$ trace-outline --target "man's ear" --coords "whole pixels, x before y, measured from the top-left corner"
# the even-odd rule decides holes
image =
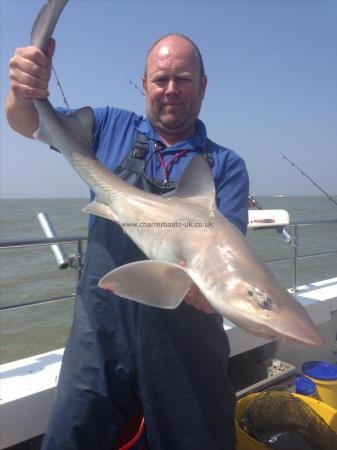
[[[142,84],[144,93],[147,93],[146,82],[146,76],[144,76],[142,80]]]
[[[204,98],[205,93],[207,85],[207,75],[203,75],[201,79],[200,84],[202,94],[202,98]]]

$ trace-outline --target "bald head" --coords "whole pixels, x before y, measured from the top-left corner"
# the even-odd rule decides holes
[[[170,34],[157,41],[148,53],[146,69],[143,80],[143,86],[145,95],[147,116],[152,125],[166,143],[171,145],[173,143],[193,135],[197,118],[200,110],[207,83],[207,77],[203,74],[204,70],[200,53],[195,45],[187,37],[176,34]]]
[[[200,71],[200,77],[205,76],[205,71],[202,56],[198,47],[192,40],[183,34],[179,33],[170,33],[157,39],[153,44],[148,51],[146,56],[146,60],[144,72],[144,77],[146,78],[148,70],[148,61],[151,54],[153,50],[157,49],[157,47],[166,47],[164,46],[173,42],[177,45],[181,45],[190,47],[191,51],[198,62]]]

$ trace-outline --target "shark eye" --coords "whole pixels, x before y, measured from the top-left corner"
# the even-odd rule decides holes
[[[259,303],[262,309],[268,310],[272,310],[273,308],[273,303],[272,299],[265,295],[264,295],[259,299]]]
[[[253,291],[252,290],[248,290],[248,295],[249,297],[253,297],[254,295]]]
[[[248,295],[252,295],[250,294],[249,293],[251,291],[256,296],[256,300],[260,308],[264,309],[265,310],[273,310],[275,307],[273,300],[265,293],[256,287],[252,290],[254,291],[249,290],[248,291]]]

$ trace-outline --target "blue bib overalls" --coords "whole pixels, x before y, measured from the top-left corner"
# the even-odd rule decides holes
[[[221,317],[215,314],[208,315],[184,303],[174,310],[161,310],[116,297],[111,293],[97,287],[99,279],[113,268],[145,257],[116,223],[96,217],[90,230],[84,270],[77,292],[74,320],[64,355],[55,404],[48,431],[42,449],[47,450],[112,450],[119,430],[130,418],[140,403],[144,415],[148,443],[150,450],[235,450],[234,418],[235,397],[227,375],[227,364],[229,353],[228,339],[223,329]],[[147,149],[147,141],[138,136],[133,147],[116,172],[121,178],[137,187],[157,194],[161,194],[174,187],[174,183],[164,187],[145,176],[143,171]]]

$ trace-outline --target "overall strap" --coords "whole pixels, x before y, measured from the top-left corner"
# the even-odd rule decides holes
[[[131,148],[121,163],[114,171],[115,174],[120,175],[123,173],[127,172],[131,174],[135,174],[139,175],[143,173],[145,163],[149,150],[149,142],[148,137],[144,134],[135,131],[134,140]]]
[[[213,167],[215,163],[213,155],[212,156],[213,149],[215,145],[210,139],[206,137],[206,144],[204,150],[203,148],[204,156],[207,160],[211,168]]]
[[[136,159],[145,160],[147,155],[149,151],[149,142],[148,138],[146,134],[138,133],[140,132],[136,131],[133,145],[132,150],[132,157]]]
[[[121,163],[114,171],[114,173],[129,183],[143,190],[160,195],[167,193],[176,187],[176,182],[170,182],[165,186],[145,173],[145,167],[149,152],[149,140],[146,134],[135,131],[133,145]],[[205,147],[198,147],[195,152],[204,156],[207,160],[211,168],[214,166],[214,158],[212,155],[213,149],[215,144],[207,138]]]

